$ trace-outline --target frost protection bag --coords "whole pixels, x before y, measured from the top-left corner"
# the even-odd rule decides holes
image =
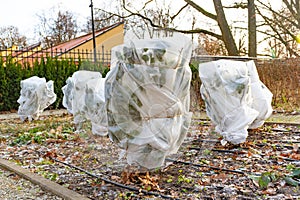
[[[199,64],[199,72],[202,83],[200,91],[203,99],[205,100],[206,106],[206,110],[208,115],[216,125],[216,130],[224,137],[224,141],[229,141],[235,144],[241,143],[245,141],[248,133],[247,129],[256,128],[262,125],[267,118],[272,114],[272,109],[271,104],[272,98],[272,94],[266,86],[260,81],[254,61],[242,62],[243,61],[222,60]]]
[[[20,117],[21,121],[23,121],[27,119],[27,117],[30,122],[33,119],[38,119],[39,115],[49,106],[53,103],[54,103],[56,99],[56,95],[54,92],[53,81],[48,81],[47,83],[45,78],[40,78],[36,76],[34,76],[27,79],[21,81],[21,87],[20,96],[18,100],[17,101],[20,105],[18,109],[18,114]]]
[[[107,135],[107,119],[105,103],[105,98],[104,94],[105,90],[104,88],[105,84],[105,78],[95,78],[97,79],[92,79],[88,81],[87,81],[84,98],[85,102],[84,111],[86,118],[91,121],[92,125],[92,130],[93,134],[104,136]]]
[[[245,63],[248,69],[251,81],[250,87],[251,85],[252,98],[253,98],[251,107],[259,112],[259,114],[252,124],[250,124],[249,128],[251,129],[260,127],[264,124],[265,120],[271,116],[273,110],[271,104],[273,95],[267,87],[260,81],[259,77],[254,61],[249,61]]]
[[[181,37],[135,40],[113,48],[112,53],[111,70],[107,77],[105,85],[105,98],[107,111],[108,131],[111,140],[116,143],[125,151],[128,164],[136,163],[149,169],[162,166],[167,155],[176,153],[184,139],[191,120],[191,114],[189,111],[191,71],[188,64],[191,56],[191,44],[190,40],[180,35]]]
[[[77,127],[77,130],[80,130],[83,122],[87,120],[86,112],[85,99],[86,88],[87,82],[92,80],[95,79],[101,79],[102,77],[101,73],[97,72],[81,70],[82,71],[77,71],[73,73],[72,77],[67,78],[66,84],[62,89],[64,95],[63,100],[63,106],[66,107],[69,113],[73,114],[74,118],[74,122]]]
[[[201,95],[205,102],[207,114],[212,121],[216,126],[216,131],[220,133],[223,137],[223,144],[228,141],[234,144],[244,143],[248,135],[248,131],[246,131],[260,113],[251,107],[253,102],[251,90],[251,80],[249,76],[249,72],[245,62],[240,61],[220,60],[200,64],[199,67],[199,74],[202,84],[200,89]]]

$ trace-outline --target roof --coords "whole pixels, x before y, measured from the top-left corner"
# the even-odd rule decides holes
[[[12,57],[16,57],[18,60],[18,62],[22,62],[33,63],[35,59],[39,59],[47,55],[56,56],[70,52],[75,49],[79,46],[83,44],[88,42],[93,39],[93,34],[89,33],[70,40],[66,42],[60,44],[49,48],[41,50],[42,49],[33,50],[41,45],[40,44],[40,43],[33,45],[23,49],[22,50],[17,52],[15,51],[11,51]],[[110,26],[105,27],[99,30],[95,31],[95,37],[97,37],[125,23],[123,21],[117,23]]]
[[[7,59],[7,55],[11,55],[11,57],[17,57],[23,54],[27,53],[28,56],[28,52],[34,52],[36,48],[40,47],[40,43],[41,45],[40,41],[39,43],[34,44],[27,47],[23,48],[19,50],[13,50],[12,47],[8,49],[0,51],[0,52],[4,52],[5,54],[3,55],[2,53],[3,58],[1,59],[5,60]]]
[[[62,49],[64,52],[69,51],[93,39],[93,35],[92,33],[88,33],[88,34],[83,35],[79,37],[75,38],[63,43],[57,45],[52,47],[52,49],[56,49],[58,50]],[[107,32],[120,25],[124,23],[125,22],[121,22],[114,24],[110,26],[105,27],[99,30],[95,31],[95,37],[97,37]]]

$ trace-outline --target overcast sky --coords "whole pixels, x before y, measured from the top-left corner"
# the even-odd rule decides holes
[[[11,25],[15,26],[19,28],[19,32],[24,35],[30,40],[34,40],[34,26],[39,22],[37,14],[43,12],[49,12],[53,8],[59,9],[63,11],[68,11],[72,12],[77,19],[77,22],[81,25],[86,22],[87,17],[91,16],[91,12],[89,7],[90,3],[90,0],[6,0],[2,0],[1,4],[0,21],[0,27]],[[111,6],[112,2],[116,2],[118,0],[93,0],[94,8],[100,8],[105,9]],[[212,12],[214,12],[213,4],[211,0],[206,0],[206,4],[203,4],[203,0],[194,0],[194,2],[198,3],[206,9]],[[237,16],[245,21],[245,17],[236,13],[240,11],[238,11],[226,13],[226,17],[230,22],[230,18],[237,21]],[[222,0],[223,5],[228,5],[236,0]],[[198,23],[207,23],[207,19],[204,20],[198,19]],[[173,1],[177,1],[184,4],[184,1],[174,0]],[[190,19],[185,19],[185,22],[192,20]],[[183,22],[178,22],[182,26]],[[276,4],[280,3],[276,0]],[[176,5],[181,7],[181,4]],[[186,16],[192,16],[187,14]],[[172,7],[174,6],[172,3]]]
[[[36,14],[43,12],[41,11],[49,12],[50,9],[54,7],[60,7],[63,11],[67,10],[75,14],[79,21],[84,21],[91,14],[89,6],[90,4],[90,0],[6,0],[2,0],[1,2],[0,23],[0,27],[11,25],[18,27],[22,33],[26,33],[30,30],[32,25],[38,23]],[[106,8],[110,6],[112,1],[117,1],[115,0],[93,0],[94,8]],[[177,6],[184,5],[184,1],[180,1],[181,4]],[[196,3],[200,0],[195,0]]]
[[[37,16],[38,13],[44,12],[48,12],[52,8],[56,8],[59,6],[63,11],[67,10],[73,13],[82,24],[91,13],[89,6],[90,4],[90,0],[8,0],[4,1],[2,0],[1,2],[0,23],[0,27],[12,25],[18,27],[20,33],[27,36],[33,34],[34,30],[34,26],[39,22]],[[100,4],[102,4],[102,0],[93,0],[94,8],[104,6]]]

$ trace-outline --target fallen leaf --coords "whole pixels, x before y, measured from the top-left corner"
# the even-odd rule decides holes
[[[222,183],[225,183],[227,181],[228,177],[228,175],[224,173],[220,173],[220,174],[213,175],[212,178],[215,179],[222,180]]]
[[[300,154],[292,153],[290,156],[290,158],[297,160],[300,160]]]
[[[293,152],[296,153],[297,153],[299,148],[298,144],[293,144]]]
[[[276,188],[269,188],[267,189],[261,192],[264,194],[275,195],[277,193]]]
[[[112,175],[111,178],[111,180],[120,180],[120,177],[118,176]]]

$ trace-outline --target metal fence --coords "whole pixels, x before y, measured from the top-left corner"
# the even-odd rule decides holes
[[[100,51],[98,49],[95,53],[93,50],[78,50],[80,49],[75,50],[59,49],[54,48],[44,49],[25,49],[15,50],[9,49],[1,50],[0,48],[0,57],[2,57],[3,61],[7,61],[9,60],[23,64],[32,64],[37,61],[39,61],[43,58],[44,59],[46,59],[50,57],[52,58],[56,58],[60,60],[65,59],[71,59],[78,63],[79,60],[83,61],[87,61],[100,63],[104,65],[104,66],[108,66],[110,65],[111,55],[111,51],[109,51],[105,50],[103,46]]]

